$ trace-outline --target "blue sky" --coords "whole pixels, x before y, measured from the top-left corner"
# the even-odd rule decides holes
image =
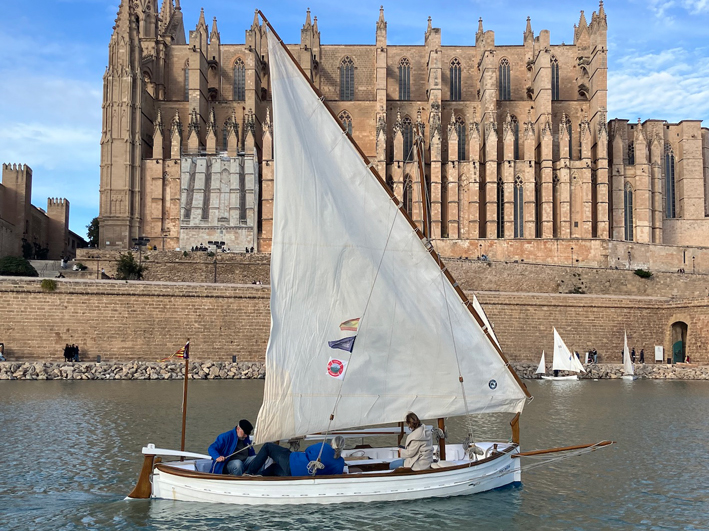
[[[33,168],[33,204],[46,209],[46,197],[66,197],[71,203],[70,229],[85,236],[87,223],[98,214],[102,76],[107,62],[107,47],[119,0],[34,0],[30,2],[3,2],[0,37],[0,162],[26,163]],[[682,120],[709,119],[709,0],[608,0],[605,5],[608,21],[609,73],[609,118]],[[409,0],[384,3],[389,44],[422,44],[428,16],[432,16],[434,26],[442,28],[443,45],[473,45],[478,18],[482,16],[485,28],[495,30],[497,44],[521,44],[527,15],[536,34],[542,29],[550,30],[552,43],[573,42],[573,28],[583,8],[590,23],[592,12],[599,10],[597,1],[438,0]],[[251,2],[232,0],[181,0],[186,29],[193,29],[203,6],[209,24],[216,15],[223,43],[243,43],[245,29],[252,24],[254,8],[260,7],[286,42],[298,42],[307,6],[317,16],[323,44],[372,43],[381,0],[334,2],[330,0],[262,0]]]

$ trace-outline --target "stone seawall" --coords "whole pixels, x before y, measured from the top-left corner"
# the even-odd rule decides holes
[[[28,362],[0,362],[0,380],[183,380],[184,363],[178,362],[132,362],[95,363],[91,362],[74,363]],[[263,379],[265,375],[265,365],[260,363],[206,362],[190,362],[190,379]],[[639,378],[653,379],[709,380],[709,366],[687,365],[637,364],[636,373]],[[587,373],[579,375],[581,379],[619,379],[622,375],[622,366],[618,364],[586,365]],[[521,363],[512,365],[522,379],[535,379],[536,365]]]

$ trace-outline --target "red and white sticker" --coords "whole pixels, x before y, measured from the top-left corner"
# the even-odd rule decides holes
[[[347,362],[341,360],[336,358],[330,358],[327,367],[327,374],[332,377],[338,379],[343,379],[347,365]]]

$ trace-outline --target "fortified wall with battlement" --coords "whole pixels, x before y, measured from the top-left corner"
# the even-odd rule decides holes
[[[95,360],[98,355],[105,361],[157,360],[173,354],[189,337],[193,360],[231,361],[235,357],[238,362],[263,361],[270,328],[270,288],[265,285],[212,284],[66,279],[57,280],[54,291],[46,290],[38,279],[0,277],[0,340],[5,346],[5,355],[9,361],[57,361],[61,359],[64,344],[79,344],[82,360]],[[655,345],[664,347],[664,359],[671,357],[672,347],[680,339],[692,362],[709,363],[709,297],[682,298],[645,296],[542,293],[520,293],[480,291],[476,294],[483,305],[507,356],[514,362],[537,362],[542,350],[552,352],[552,328],[556,327],[570,348],[582,352],[596,347],[600,362],[619,362],[623,341],[623,332],[627,330],[630,346],[639,351],[644,348],[646,362],[652,362]]]

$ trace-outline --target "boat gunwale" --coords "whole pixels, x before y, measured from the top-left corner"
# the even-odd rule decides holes
[[[359,474],[347,474],[308,476],[234,476],[193,471],[171,466],[165,463],[157,463],[154,468],[161,472],[165,472],[177,476],[198,479],[206,479],[220,481],[311,481],[315,479],[346,479],[390,478],[405,477],[461,470],[489,463],[506,456],[519,448],[519,444],[511,443],[508,447],[484,459],[469,463],[449,467],[433,468],[418,471],[409,469],[398,472],[394,472]]]

